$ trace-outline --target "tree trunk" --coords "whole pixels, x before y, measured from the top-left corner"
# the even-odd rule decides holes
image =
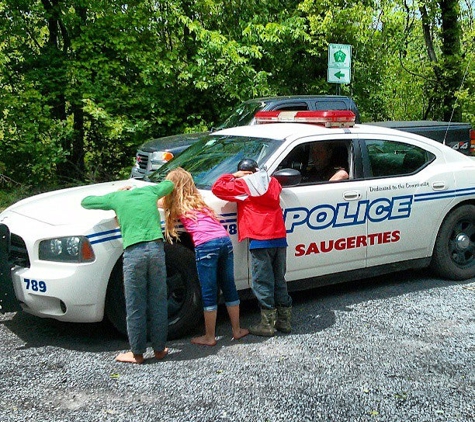
[[[441,57],[437,57],[434,45],[433,34],[432,28],[437,24],[431,21],[425,5],[421,6],[419,10],[421,14],[423,33],[429,59],[433,66],[434,76],[434,80],[429,86],[429,105],[424,115],[424,118],[442,119],[446,121],[457,121],[462,119],[461,110],[458,106],[455,94],[460,89],[462,77],[461,64],[461,45],[460,41],[461,33],[459,21],[459,7],[458,0],[438,0],[441,14]]]
[[[462,81],[461,58],[461,44],[460,40],[461,34],[459,19],[460,10],[458,0],[440,0],[439,4],[441,9],[442,25],[441,38],[442,36],[442,52],[444,59],[444,81],[443,86],[445,94],[443,100],[443,110],[444,120],[448,121],[452,120],[459,121],[462,117],[461,109],[457,104],[457,100],[455,94],[460,89]]]
[[[72,106],[72,111],[74,116],[73,129],[74,129],[73,134],[72,145],[71,162],[73,163],[75,170],[78,179],[83,180],[84,178],[85,167],[84,154],[84,112],[81,104],[78,105],[74,104]]]

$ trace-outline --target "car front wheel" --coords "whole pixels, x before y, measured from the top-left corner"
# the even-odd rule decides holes
[[[475,276],[475,206],[471,205],[464,205],[450,212],[444,221],[438,233],[430,266],[435,273],[441,277],[457,281],[469,279]]]
[[[167,273],[168,303],[168,340],[182,337],[191,331],[201,321],[202,313],[201,297],[194,256],[193,252],[181,245],[173,245],[165,244],[165,249]],[[125,301],[123,283],[122,258],[116,264],[111,275],[106,296],[105,311],[107,317],[115,328],[122,334],[127,335]]]

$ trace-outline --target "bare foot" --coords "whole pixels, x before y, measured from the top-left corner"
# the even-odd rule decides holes
[[[135,354],[131,352],[127,352],[125,353],[121,353],[114,359],[118,362],[141,364],[144,362],[143,354]]]
[[[160,360],[166,357],[168,354],[169,349],[167,348],[164,349],[164,350],[157,352],[158,351],[154,351],[154,355],[156,359]]]
[[[217,343],[215,338],[210,338],[205,335],[204,336],[196,337],[191,339],[191,343],[193,344],[209,346],[215,346]]]
[[[248,335],[249,334],[249,330],[242,328],[240,328],[238,332],[234,333],[233,331],[233,339],[236,340],[240,339]]]

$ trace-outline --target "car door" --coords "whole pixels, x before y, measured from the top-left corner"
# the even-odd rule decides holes
[[[449,193],[455,186],[453,174],[447,167],[440,151],[425,144],[415,142],[406,137],[387,137],[368,136],[360,143],[365,169],[368,216],[367,223],[368,229],[367,266],[373,266],[427,257],[431,255],[431,244],[436,235],[441,219],[454,199]]]
[[[324,142],[320,140],[300,142],[288,149],[277,169],[288,168],[298,169],[304,177],[300,185],[284,188],[281,195],[281,204],[283,208],[287,231],[288,250],[287,263],[287,281],[316,277],[365,267],[366,248],[364,244],[367,227],[359,211],[360,204],[364,202],[366,193],[362,183],[355,175],[353,142],[347,135],[340,135],[325,138],[325,142],[331,142],[335,149],[345,147],[347,152],[346,163],[350,179],[338,182],[307,180],[305,175],[310,165],[309,151],[312,144]]]

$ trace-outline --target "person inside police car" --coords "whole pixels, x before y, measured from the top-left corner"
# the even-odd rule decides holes
[[[327,142],[316,142],[311,145],[310,150],[310,159],[309,168],[306,173],[305,181],[309,182],[324,181],[339,181],[348,179],[349,175],[346,169],[347,165],[347,154],[346,150],[342,153],[342,146],[333,146]]]
[[[148,319],[150,327],[150,336],[155,358],[162,359],[168,354],[168,350],[165,346],[168,333],[168,310],[165,255],[161,227],[161,219],[157,206],[157,200],[170,193],[175,188],[172,181],[166,180],[160,183],[138,188],[128,186],[102,196],[86,196],[80,204],[87,209],[115,210],[121,232],[124,251],[123,260],[124,289],[126,305],[126,314],[127,330],[131,351],[120,354],[114,359],[119,362],[142,364],[144,360],[144,354],[146,350]]]
[[[270,177],[264,169],[259,169],[256,161],[252,159],[243,159],[238,163],[237,172],[230,174],[224,174],[218,178],[212,187],[212,191],[218,198],[237,203],[238,235],[238,241],[249,239],[252,271],[252,290],[258,301],[261,309],[261,321],[257,324],[249,327],[249,332],[254,335],[265,336],[273,336],[276,330],[286,333],[291,333],[291,322],[292,300],[287,291],[287,283],[285,278],[286,268],[286,252],[287,248],[286,229],[280,204],[281,185],[275,177]]]

